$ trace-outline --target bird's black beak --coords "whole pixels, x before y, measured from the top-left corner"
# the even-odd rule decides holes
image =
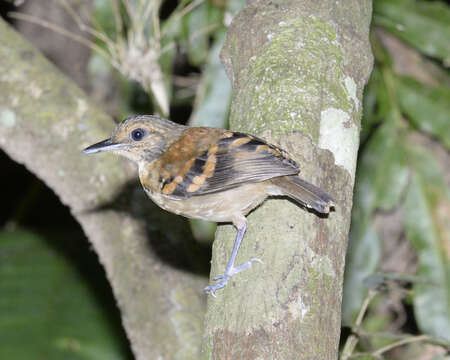
[[[120,148],[124,147],[124,144],[118,143],[113,143],[111,139],[107,139],[92,145],[84,149],[83,152],[85,154],[90,154],[107,151],[120,149]]]

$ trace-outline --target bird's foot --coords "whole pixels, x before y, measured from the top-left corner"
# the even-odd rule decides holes
[[[263,264],[262,260],[256,258],[252,258],[245,263],[244,263],[236,267],[232,266],[226,269],[225,274],[220,276],[217,276],[212,279],[215,281],[220,281],[214,285],[210,285],[204,288],[204,291],[211,294],[211,295],[216,298],[215,291],[224,287],[232,276],[242,271],[251,267],[253,262],[258,262]]]

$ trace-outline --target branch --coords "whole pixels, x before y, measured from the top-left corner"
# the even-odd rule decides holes
[[[62,75],[2,20],[0,20],[0,131],[0,147],[14,160],[25,165],[27,169],[44,181],[70,209],[83,228],[104,266],[121,312],[124,325],[137,359],[177,358],[197,359],[202,329],[205,297],[201,290],[206,281],[200,275],[194,275],[196,264],[207,265],[192,240],[186,221],[179,217],[168,215],[156,209],[136,185],[136,170],[113,156],[89,157],[80,154],[84,147],[108,136],[114,125],[110,118],[90,103],[80,89]]]
[[[301,176],[329,192],[336,199],[336,209],[327,217],[321,217],[283,199],[270,199],[248,216],[249,224],[236,264],[254,257],[262,259],[265,265],[256,264],[252,269],[235,276],[216,298],[209,297],[203,346],[208,358],[248,359],[277,357],[285,359],[336,359],[338,350],[344,262],[352,203],[352,194],[359,138],[362,92],[371,70],[372,60],[368,37],[371,14],[371,1],[275,1],[265,0],[251,3],[232,21],[221,58],[233,85],[233,100],[230,119],[232,129],[249,132],[279,143],[301,163]],[[230,226],[221,226],[213,248],[212,277],[221,273],[229,256],[235,232]]]
[[[377,294],[377,291],[373,290],[369,290],[369,291],[362,305],[359,313],[355,322],[353,330],[354,334],[350,335],[347,339],[342,351],[342,354],[340,360],[347,360],[351,357],[356,346],[359,340],[359,336],[354,335],[359,333],[359,329],[362,323],[362,321],[370,304],[373,299]]]

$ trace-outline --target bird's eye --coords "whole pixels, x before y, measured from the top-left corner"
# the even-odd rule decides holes
[[[138,128],[134,130],[133,130],[130,135],[132,140],[136,141],[140,141],[144,138],[147,133],[144,129]]]

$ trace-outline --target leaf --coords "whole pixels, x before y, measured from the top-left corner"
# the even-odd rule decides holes
[[[116,33],[116,26],[114,13],[113,9],[109,0],[95,0],[93,3],[93,15],[92,21],[97,31],[103,31],[108,37],[113,39],[120,35]],[[99,45],[106,49],[106,45],[101,41],[97,41]]]
[[[208,38],[206,33],[201,34],[201,29],[206,29],[208,22],[208,3],[203,3],[186,15],[183,18],[184,31],[183,32],[185,39],[184,45],[188,55],[190,63],[197,66],[202,64],[208,55]]]
[[[415,170],[408,187],[404,211],[406,232],[407,237],[418,253],[419,263],[418,275],[428,280],[428,283],[415,283],[414,288],[414,295],[413,299],[415,316],[419,327],[423,332],[450,340],[450,245],[448,240],[450,236],[450,195],[445,183],[443,175],[431,155],[420,149],[415,148],[410,150],[411,162]]]
[[[375,185],[376,189],[376,207],[386,211],[391,210],[396,207],[399,203],[404,190],[407,184],[409,171],[407,167],[405,151],[404,150],[402,141],[396,136],[386,139],[383,152],[378,154],[382,158],[377,170]]]
[[[367,212],[371,212],[378,208],[385,210],[390,210],[399,204],[401,196],[407,184],[408,178],[408,171],[405,152],[402,138],[398,136],[395,122],[387,119],[377,130],[368,143],[361,158],[359,166],[358,177],[356,186],[362,188],[355,190],[361,192],[360,197]]]
[[[450,90],[442,86],[431,87],[421,83],[411,78],[398,76],[397,79],[397,86],[398,100],[402,110],[409,118],[412,123],[419,129],[436,137],[450,150]]]
[[[376,0],[374,3],[374,22],[378,25],[382,26],[392,33],[421,51],[427,55],[441,59],[445,63],[450,60],[450,18],[450,8],[442,2],[436,1],[394,0]]]
[[[190,119],[190,126],[205,126],[225,128],[227,124],[229,108],[231,97],[231,83],[227,76],[223,66],[220,61],[219,56],[225,37],[225,31],[223,31],[217,36],[212,49],[208,57],[207,65],[205,70],[198,90],[193,112]]]
[[[366,141],[370,134],[374,125],[378,120],[376,113],[376,106],[378,101],[377,96],[377,85],[379,81],[380,76],[380,72],[377,67],[372,72],[368,82],[364,90],[363,105],[363,115],[361,121],[361,129],[360,140],[362,144]]]
[[[381,251],[381,247],[379,238],[374,226],[371,222],[369,218],[356,220],[355,216],[352,216],[352,225],[349,237],[349,245],[346,262],[344,288],[342,310],[342,322],[348,325],[353,323],[360,309],[368,289],[364,287],[364,280],[375,271],[380,259]]]
[[[87,284],[93,281],[95,272],[89,273],[89,282],[85,279],[86,271],[99,270],[86,261],[81,264],[84,274],[70,261],[59,245],[57,250],[45,239],[26,231],[0,232],[0,358],[17,360],[26,359],[110,360],[129,359],[129,353],[123,341],[123,334],[111,320],[111,305],[99,301],[97,287],[95,293]],[[67,245],[67,235],[58,239]],[[83,259],[89,258],[83,252]]]
[[[344,322],[351,323],[361,307],[362,302],[368,290],[364,287],[363,280],[375,271],[380,258],[381,248],[379,239],[372,221],[372,214],[378,208],[388,210],[398,205],[408,180],[408,169],[406,165],[406,159],[402,141],[398,136],[395,122],[389,117],[375,132],[369,140],[358,164],[355,188],[354,203],[349,241],[349,248],[347,254],[344,286],[343,315]]]
[[[359,360],[375,360],[377,359],[373,356],[368,354],[366,355],[362,355],[354,357],[352,355],[352,359]]]
[[[183,25],[183,31],[184,45],[188,55],[190,63],[193,65],[198,66],[202,65],[207,59],[209,50],[209,40],[212,31],[221,24],[221,11],[217,8],[213,6],[211,2],[204,2],[195,8],[183,17],[182,21]]]
[[[404,145],[404,140],[399,131],[399,125],[402,120],[400,111],[392,90],[393,86],[393,80],[392,73],[386,69],[382,69],[377,77],[375,77],[375,83],[377,102],[377,109],[376,113],[378,119],[383,119],[383,123],[379,127],[374,133],[367,145],[361,158],[361,171],[357,175],[363,177],[363,182],[368,182],[374,189],[373,195],[372,211],[376,208],[387,211],[393,209],[399,202],[408,180],[408,170]]]

